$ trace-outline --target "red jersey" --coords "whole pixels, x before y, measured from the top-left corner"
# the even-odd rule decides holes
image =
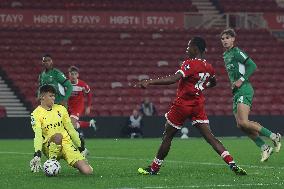
[[[72,93],[69,99],[68,100],[68,107],[71,114],[76,112],[80,114],[78,116],[82,114],[84,110],[84,98],[85,94],[88,94],[88,106],[92,105],[91,104],[91,100],[90,87],[83,81],[78,79],[77,83],[75,84],[72,83],[73,88]]]
[[[191,59],[184,61],[181,67],[177,72],[180,72],[183,76],[183,78],[179,80],[178,87],[175,102],[179,104],[188,105],[192,105],[196,104],[203,103],[205,99],[202,92],[206,87],[206,83],[208,83],[210,77],[214,77],[215,76],[215,72],[211,64],[209,64],[206,60],[200,59]]]

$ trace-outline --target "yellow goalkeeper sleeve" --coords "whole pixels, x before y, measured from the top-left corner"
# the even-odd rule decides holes
[[[43,141],[42,134],[42,129],[39,127],[33,127],[34,133],[35,133],[34,142],[34,146],[35,152],[39,151],[37,150],[42,151],[42,145]]]
[[[65,109],[63,117],[63,122],[64,126],[67,131],[73,142],[77,147],[81,147],[81,143],[78,132],[75,130],[72,123],[68,113],[66,109],[67,108],[63,108]]]

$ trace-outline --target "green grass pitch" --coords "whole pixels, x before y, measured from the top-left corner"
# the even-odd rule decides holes
[[[183,140],[177,138],[173,141],[171,150],[162,167],[159,175],[155,176],[150,176],[138,175],[137,171],[138,167],[144,167],[150,164],[162,139],[91,139],[87,140],[87,146],[91,153],[88,159],[94,170],[94,175],[90,176],[81,175],[77,170],[68,166],[62,159],[60,162],[62,167],[61,172],[57,177],[46,177],[43,172],[37,173],[30,173],[29,164],[33,154],[33,140],[0,140],[0,188],[7,189],[13,189],[18,188],[25,189],[69,189],[74,188],[89,189],[102,189],[106,188],[115,189],[151,189],[182,188],[254,188],[284,188],[284,152],[274,153],[268,161],[264,163],[260,163],[260,151],[251,141],[246,138],[219,138],[234,157],[238,164],[247,170],[248,176],[237,176],[232,172],[228,168],[223,161],[211,148],[203,139],[195,138]],[[47,159],[42,158],[42,163]]]

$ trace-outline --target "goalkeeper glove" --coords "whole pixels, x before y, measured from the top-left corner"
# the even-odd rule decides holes
[[[30,162],[30,167],[32,172],[39,172],[40,169],[42,169],[41,162],[41,151],[37,151],[36,153],[35,151],[34,157]]]

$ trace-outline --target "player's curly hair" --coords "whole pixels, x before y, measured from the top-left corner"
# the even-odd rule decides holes
[[[206,48],[206,44],[205,40],[201,37],[193,37],[191,41],[191,43],[195,45],[200,51],[202,54],[204,52]]]
[[[226,28],[228,29],[223,30],[220,35],[220,37],[223,37],[221,36],[225,34],[231,36],[232,37],[236,37],[236,31],[235,33],[234,29],[230,28]]]
[[[54,86],[52,85],[47,84],[42,86],[41,85],[39,92],[40,96],[41,95],[48,92],[55,94],[56,94],[56,90]]]

